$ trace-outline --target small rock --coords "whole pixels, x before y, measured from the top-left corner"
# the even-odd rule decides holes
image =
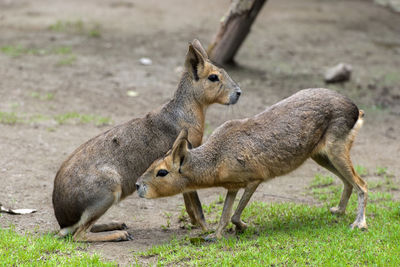
[[[144,58],[140,58],[140,63],[143,65],[152,65],[152,60],[149,58],[148,58],[142,57]]]
[[[352,66],[344,63],[341,63],[337,65],[336,66],[329,69],[325,72],[325,76],[324,78],[325,82],[329,83],[344,82],[349,80],[351,76],[352,68]]]
[[[127,96],[131,97],[135,97],[138,96],[138,92],[131,90],[129,90],[125,93],[127,93]]]

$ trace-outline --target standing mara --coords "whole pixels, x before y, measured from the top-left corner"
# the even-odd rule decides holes
[[[363,112],[348,98],[328,89],[305,89],[266,109],[265,111],[250,118],[228,121],[218,128],[203,145],[193,149],[189,149],[188,131],[183,130],[176,140],[170,153],[153,163],[139,179],[137,184],[139,195],[146,198],[157,198],[209,187],[225,187],[228,191],[220,222],[216,232],[216,237],[221,239],[223,230],[229,221],[235,197],[240,188],[245,188],[244,193],[231,220],[239,231],[247,227],[240,217],[250,198],[260,183],[293,171],[309,158],[339,177],[345,185],[339,205],[330,209],[332,213],[344,213],[350,196],[354,187],[358,195],[358,213],[352,227],[367,228],[365,213],[367,197],[367,185],[354,170],[350,157],[350,150],[354,139],[362,123]]]

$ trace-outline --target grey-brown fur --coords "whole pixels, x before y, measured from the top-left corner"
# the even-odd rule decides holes
[[[123,224],[93,225],[96,220],[113,205],[131,194],[136,190],[135,184],[137,179],[155,159],[159,158],[169,150],[181,130],[188,129],[189,133],[189,139],[194,146],[199,146],[202,141],[206,108],[213,103],[236,104],[241,92],[237,84],[228,76],[224,70],[218,68],[209,61],[207,55],[197,39],[190,45],[185,64],[185,70],[173,99],[157,110],[149,113],[142,118],[137,118],[112,128],[88,141],[75,150],[69,158],[62,164],[55,178],[53,196],[53,204],[56,218],[61,228],[60,235],[74,234],[74,240],[91,241],[105,241],[126,240],[130,239],[130,235],[125,231],[119,231],[127,227]],[[185,203],[193,222],[207,228],[196,191],[184,195]],[[211,74],[217,74],[220,80],[214,83],[206,78]],[[95,233],[89,233],[90,228]],[[96,232],[111,231],[103,233]]]
[[[366,228],[365,215],[365,209],[367,194],[367,185],[357,174],[354,170],[351,162],[349,152],[357,131],[361,125],[363,112],[348,98],[328,89],[306,89],[299,92],[270,107],[263,112],[251,118],[229,121],[218,128],[202,146],[188,151],[186,144],[186,135],[184,130],[174,144],[171,155],[153,163],[138,181],[140,187],[139,196],[151,198],[171,195],[190,190],[209,187],[220,186],[227,188],[228,192],[222,217],[217,232],[217,237],[221,238],[221,232],[228,222],[234,199],[239,188],[245,188],[245,192],[233,217],[232,221],[240,231],[247,226],[240,220],[241,213],[259,184],[275,177],[289,173],[298,167],[307,159],[311,157],[319,164],[337,175],[344,182],[344,189],[339,206],[331,209],[332,213],[344,213],[350,195],[354,186],[359,196],[359,203],[357,219],[351,227]],[[165,167],[169,173],[164,177],[156,177],[156,172]],[[177,172],[178,164],[180,171]]]

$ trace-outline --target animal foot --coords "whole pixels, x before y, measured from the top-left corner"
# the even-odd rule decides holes
[[[241,221],[240,223],[236,224],[236,232],[242,232],[246,230],[248,226],[247,225],[247,224]]]
[[[90,231],[94,233],[109,231],[118,230],[124,230],[128,229],[127,225],[125,223],[115,222],[110,222],[112,223],[103,224],[99,224],[93,225]]]
[[[208,242],[216,242],[218,238],[215,236],[217,235],[211,234],[205,237],[204,238],[205,241]]]
[[[133,240],[133,236],[129,233],[126,231],[116,231],[116,235],[117,235],[115,239],[115,241],[119,242],[122,241],[128,241]]]
[[[363,230],[367,230],[368,228],[368,227],[365,221],[362,221],[360,222],[356,220],[353,224],[350,225],[350,228],[353,229],[357,228]]]
[[[234,217],[231,219],[232,223],[236,226],[236,232],[243,232],[246,228],[247,230],[247,224],[243,222],[240,218],[238,219]]]
[[[332,214],[339,215],[343,215],[345,212],[345,210],[341,209],[338,207],[332,207],[331,209],[330,207],[330,211]]]
[[[120,229],[118,230],[124,230],[128,229],[128,227],[125,223],[121,223],[120,225]]]

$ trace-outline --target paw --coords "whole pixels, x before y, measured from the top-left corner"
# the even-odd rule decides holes
[[[232,218],[232,222],[236,227],[236,232],[242,232],[247,229],[247,224],[243,222],[240,218],[238,219]]]
[[[118,230],[124,230],[128,229],[128,227],[125,223],[121,223],[120,225],[120,229]]]
[[[330,212],[333,214],[338,215],[342,215],[346,212],[338,207],[332,207],[331,209],[330,207]]]
[[[117,222],[114,221],[114,222],[109,223],[108,225],[109,231],[114,230],[124,230],[128,229],[127,225],[125,223]]]
[[[247,225],[247,224],[243,222],[239,222],[241,223],[236,224],[236,232],[242,232],[246,230],[248,226]]]
[[[126,231],[119,231],[118,230],[117,235],[115,239],[116,242],[124,241],[128,241],[133,240],[133,236],[131,234]]]
[[[211,235],[206,235],[208,236],[204,237],[204,241],[209,242],[215,242],[218,241],[216,240],[221,238],[218,238],[217,238],[215,234],[209,234]]]
[[[367,222],[361,222],[355,221],[354,223],[350,225],[350,228],[353,229],[357,228],[363,230],[367,230],[368,228],[367,224],[365,223]]]
[[[216,242],[218,240],[222,239],[223,235],[222,237],[222,231],[218,231],[218,229],[216,232],[209,234],[203,238],[207,242]]]

